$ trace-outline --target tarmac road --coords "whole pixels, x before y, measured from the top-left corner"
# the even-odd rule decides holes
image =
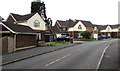
[[[102,56],[103,52],[104,51],[106,47],[111,47],[111,44],[119,40],[115,39],[106,39],[108,40],[94,41],[88,42],[75,46],[67,48],[66,48],[52,52],[48,53],[38,56],[27,59],[13,63],[3,66],[3,69],[95,69],[99,68],[101,56]]]

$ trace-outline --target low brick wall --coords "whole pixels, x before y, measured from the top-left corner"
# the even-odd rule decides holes
[[[14,51],[14,42],[13,37],[4,37],[0,39],[1,42],[2,40],[2,48],[1,46],[2,50],[2,54],[10,53]]]

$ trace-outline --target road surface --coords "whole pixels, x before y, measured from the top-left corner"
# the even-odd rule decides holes
[[[107,46],[109,48],[112,44],[113,43],[119,40],[115,39],[108,39],[106,40],[94,41],[88,42],[75,46],[67,48],[66,48],[56,51],[48,53],[38,56],[27,59],[13,63],[3,66],[3,69],[95,69],[99,68],[101,57],[103,53]]]

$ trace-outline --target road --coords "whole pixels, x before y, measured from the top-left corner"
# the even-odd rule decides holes
[[[13,63],[3,66],[3,69],[97,69],[95,68],[99,67],[99,63],[104,50],[105,50],[106,46],[107,47],[109,48],[111,44],[119,40],[115,39],[106,39],[108,40],[94,41],[88,42],[75,46],[67,48],[66,48],[52,52],[48,53],[38,56],[27,59],[17,62]]]

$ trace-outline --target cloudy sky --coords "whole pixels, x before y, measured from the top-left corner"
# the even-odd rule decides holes
[[[48,17],[52,18],[53,22],[55,22],[57,20],[64,20],[73,19],[86,20],[90,21],[94,24],[103,24],[101,25],[110,24],[117,24],[118,22],[118,3],[120,0],[42,0],[40,1],[44,1],[46,5],[46,9],[47,13],[46,11]],[[1,15],[4,19],[8,19],[7,18],[10,13],[14,13],[22,15],[27,14],[29,14],[31,10],[31,2],[35,0],[1,0],[0,3],[0,17]]]

